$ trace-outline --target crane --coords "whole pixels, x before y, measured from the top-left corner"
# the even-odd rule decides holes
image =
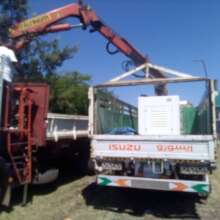
[[[90,32],[99,32],[102,36],[108,40],[106,47],[108,54],[114,54],[120,51],[122,53],[130,59],[131,59],[135,66],[138,66],[145,63],[148,63],[148,58],[142,54],[125,39],[113,31],[112,28],[105,24],[91,7],[85,4],[81,0],[77,3],[73,3],[57,9],[48,12],[26,20],[22,21],[9,29],[10,36],[15,42],[15,49],[20,50],[35,37],[49,33],[51,33],[63,31],[67,31],[73,28],[80,27],[84,30],[90,27]],[[165,75],[160,71],[149,68],[149,77],[154,78],[165,78]],[[166,85],[162,84],[155,85],[155,92],[159,95],[167,94]],[[80,24],[72,25],[68,23],[59,23],[63,20],[71,17],[79,18]],[[112,44],[117,48],[114,52],[110,50],[110,45]]]

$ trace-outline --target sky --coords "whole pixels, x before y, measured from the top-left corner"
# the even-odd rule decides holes
[[[220,12],[220,1],[216,0],[131,0],[85,0],[99,16],[107,24],[115,31],[125,38],[136,48],[145,55],[147,55],[152,63],[175,69],[198,76],[204,76],[204,70],[200,62],[195,62],[195,60],[204,60],[207,67],[209,77],[215,79],[220,79],[219,71],[220,71]],[[62,46],[69,45],[77,45],[80,49],[73,59],[66,61],[60,70],[62,72],[76,70],[92,76],[91,85],[104,82],[122,73],[121,63],[128,59],[122,54],[110,55],[105,51],[106,41],[99,33],[91,33],[87,30],[76,29],[66,32],[47,35],[46,39],[52,39],[57,38]],[[70,0],[30,0],[30,16],[43,13],[74,2]],[[202,90],[198,83],[194,83],[183,86],[175,85],[170,88],[172,94],[180,94],[182,99],[189,99],[194,103],[198,103],[198,97],[201,97]],[[131,93],[137,95],[144,93],[150,94],[153,92],[145,87],[137,88],[124,88],[121,97],[134,103],[136,99],[131,97]],[[75,19],[71,19],[73,24],[80,23]]]

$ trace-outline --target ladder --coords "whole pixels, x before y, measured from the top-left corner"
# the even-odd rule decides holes
[[[13,112],[9,107],[10,103],[10,88],[5,88],[9,91],[6,92],[6,98],[5,111],[6,113],[4,119],[4,126],[7,132],[6,135],[7,150],[9,158],[10,158],[15,175],[16,178],[20,184],[25,185],[31,183],[32,179],[32,173],[33,147],[32,127],[33,111],[33,101],[31,97],[31,93],[32,91],[26,88],[17,88],[14,92],[16,99],[12,101],[17,104]],[[16,125],[12,125],[11,122],[12,118],[16,121]]]

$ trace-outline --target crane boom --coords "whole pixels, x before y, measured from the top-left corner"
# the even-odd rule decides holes
[[[60,8],[59,8],[38,16],[23,21],[19,23],[10,29],[10,35],[12,39],[16,40],[16,47],[18,50],[25,46],[33,37],[48,33],[62,31],[70,30],[73,26],[69,24],[60,24],[59,22],[66,18],[75,17],[79,19],[82,24],[84,30],[88,27],[92,27],[91,32],[97,31],[104,37],[108,40],[108,42],[115,46],[117,50],[121,52],[133,61],[136,66],[143,64],[148,62],[148,59],[143,55],[135,48],[125,39],[117,34],[99,18],[95,12],[87,5],[80,3],[73,3]],[[149,72],[152,78],[163,78],[165,77],[163,73],[159,71],[151,69]]]

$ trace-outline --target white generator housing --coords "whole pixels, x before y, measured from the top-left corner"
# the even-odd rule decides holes
[[[179,96],[154,96],[150,97],[140,96],[138,99],[138,133],[141,135],[180,135],[180,101]]]

